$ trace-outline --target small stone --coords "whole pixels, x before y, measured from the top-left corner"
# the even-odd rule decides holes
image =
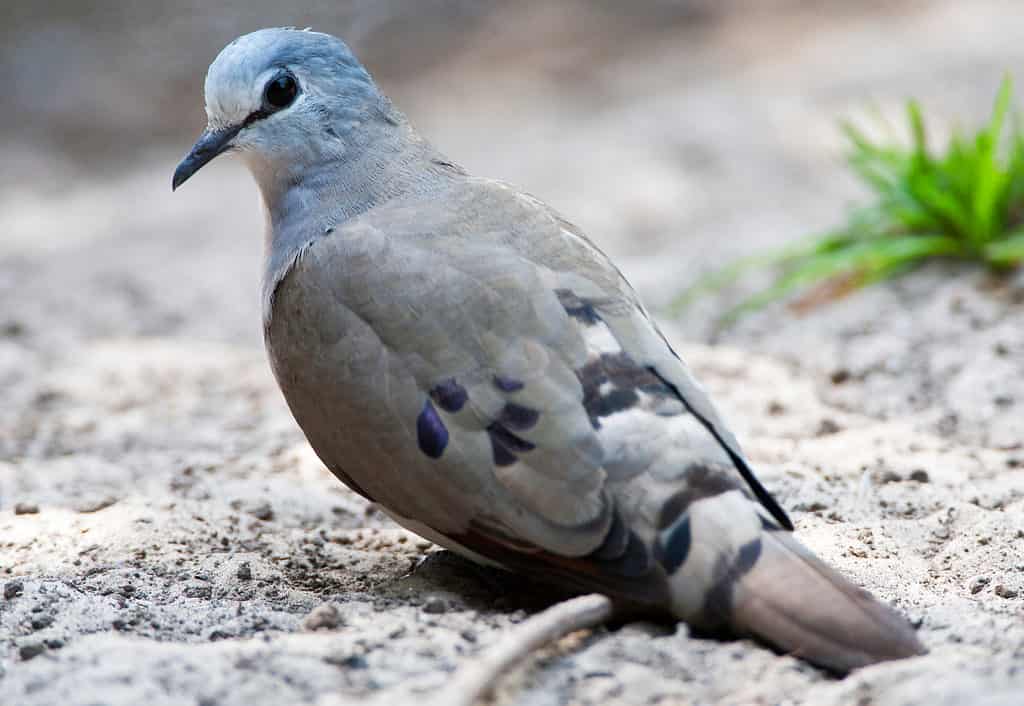
[[[850,379],[851,375],[850,371],[843,368],[833,370],[830,376],[831,382],[835,385],[840,385],[846,382]]]
[[[272,521],[275,515],[272,506],[267,502],[261,502],[249,509],[248,513],[259,520],[266,521]]]
[[[971,594],[974,595],[978,593],[986,586],[990,583],[990,578],[986,577],[976,577],[972,583],[970,590]]]
[[[37,514],[39,511],[39,507],[37,504],[29,502],[17,502],[14,508],[14,515],[26,515]]]
[[[828,436],[837,433],[842,430],[841,426],[836,422],[830,418],[826,418],[821,420],[816,431],[816,436]]]
[[[910,473],[909,478],[910,480],[921,483],[928,483],[930,479],[929,475],[926,470],[922,469],[915,469]]]
[[[477,639],[476,633],[468,629],[466,629],[460,632],[460,636],[466,641],[472,643],[476,643]]]
[[[959,416],[954,412],[948,412],[942,416],[937,423],[936,427],[939,434],[943,436],[950,436],[956,433],[959,425]]]
[[[190,598],[205,599],[209,600],[212,596],[212,587],[205,585],[193,585],[185,588],[184,593],[185,597]]]
[[[325,630],[332,630],[338,628],[342,623],[341,615],[334,605],[325,603],[315,608],[305,619],[303,623],[304,629],[308,631]]]
[[[23,583],[17,580],[6,582],[3,593],[5,600],[10,600],[23,594],[24,588]]]
[[[55,621],[52,615],[41,615],[31,619],[31,627],[33,631],[45,629],[50,626]]]
[[[238,567],[236,573],[236,578],[243,581],[247,581],[252,580],[253,576],[252,570],[249,562],[242,562]]]
[[[879,479],[880,484],[885,484],[899,482],[903,479],[898,474],[891,470],[885,470],[881,475]]]
[[[447,612],[448,608],[447,602],[439,596],[431,596],[427,598],[422,607],[423,612],[430,614],[442,614]]]
[[[75,509],[81,513],[91,513],[98,512],[111,506],[117,502],[116,498],[109,496],[87,499],[78,504]]]
[[[348,655],[329,655],[324,658],[324,662],[333,666],[348,669],[367,669],[368,663],[364,656],[353,654]]]
[[[19,337],[25,334],[26,328],[22,322],[14,320],[7,320],[0,327],[0,334],[4,337],[14,338]]]
[[[992,591],[997,595],[1005,599],[1011,599],[1017,597],[1019,592],[1017,590],[1009,588],[1002,584],[997,584]]]
[[[773,400],[768,404],[767,409],[767,414],[771,416],[779,416],[785,414],[787,410],[785,406],[779,401]]]
[[[42,643],[30,643],[21,646],[19,649],[19,656],[22,661],[28,661],[38,656],[46,651],[46,646]]]

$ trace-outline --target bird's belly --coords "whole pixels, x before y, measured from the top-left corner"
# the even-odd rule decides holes
[[[473,470],[425,456],[417,444],[416,421],[426,398],[401,358],[384,346],[368,324],[344,306],[332,306],[326,323],[324,314],[287,290],[280,292],[266,330],[266,344],[274,374],[295,419],[321,460],[340,480],[395,515],[445,533],[459,533],[463,521],[474,514],[476,478]]]

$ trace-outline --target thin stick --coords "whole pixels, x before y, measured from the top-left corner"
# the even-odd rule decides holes
[[[448,687],[432,703],[438,706],[472,706],[492,689],[499,677],[535,650],[572,632],[602,624],[612,615],[612,603],[607,597],[597,594],[590,594],[562,602],[528,619],[509,631],[498,643],[478,657],[468,662],[457,671]]]

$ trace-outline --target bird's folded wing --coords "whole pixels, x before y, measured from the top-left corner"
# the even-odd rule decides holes
[[[476,515],[468,520],[465,540],[482,546],[493,557],[496,546],[569,558],[594,558],[621,563],[624,573],[649,571],[649,553],[632,529],[638,517],[646,488],[621,490],[640,474],[660,474],[659,483],[671,482],[673,473],[694,462],[736,463],[742,473],[748,470],[738,447],[703,392],[651,322],[622,277],[598,250],[554,216],[539,221],[553,231],[544,234],[542,253],[520,238],[486,229],[486,218],[474,238],[439,235],[427,223],[420,229],[357,220],[335,235],[347,272],[337,272],[333,286],[342,301],[371,326],[386,352],[415,383],[418,400],[403,407],[416,413],[407,423],[411,442],[439,468],[438,482],[472,473],[483,480]],[[410,391],[395,384],[385,394],[408,397]]]

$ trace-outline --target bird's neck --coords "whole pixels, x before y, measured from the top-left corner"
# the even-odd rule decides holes
[[[401,114],[395,112],[359,126],[358,134],[344,141],[344,148],[330,153],[310,154],[306,160],[291,160],[285,165],[275,164],[253,157],[248,163],[261,190],[267,217],[266,259],[263,288],[265,320],[268,320],[273,292],[304,249],[319,238],[328,236],[344,222],[394,198],[422,194],[439,188],[462,171],[449,163],[415,132]]]
[[[431,161],[437,155],[430,145],[420,138],[400,113],[368,120],[354,128],[350,126],[343,140],[324,141],[310,137],[303,145],[304,151],[273,160],[250,154],[249,164],[258,184],[272,224],[276,230],[286,227],[296,220],[308,225],[333,226],[396,196],[418,192],[433,183],[427,176]]]

